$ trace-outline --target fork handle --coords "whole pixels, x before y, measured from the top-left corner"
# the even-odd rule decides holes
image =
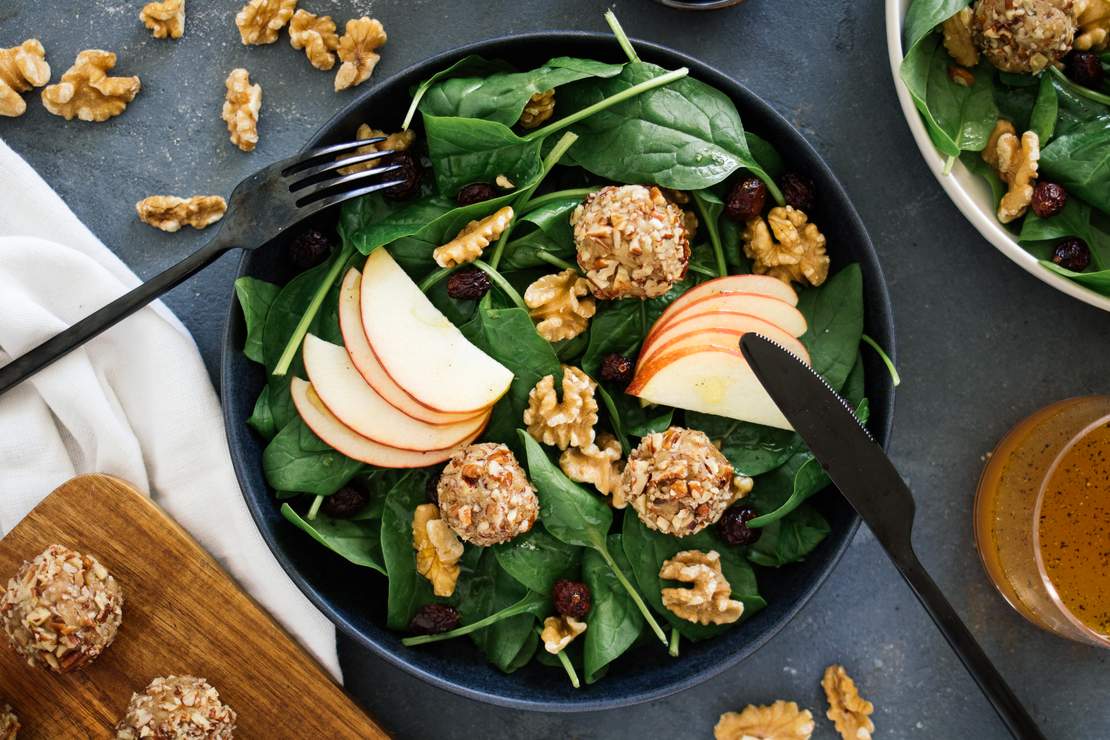
[[[4,393],[39,371],[145,306],[155,299],[201,270],[231,248],[216,237],[197,251],[153,278],[145,282],[14,360],[0,369],[0,394]]]
[[[898,555],[891,553],[892,560],[936,625],[985,695],[1013,737],[1022,740],[1044,740],[1045,737],[1020,701],[1010,688],[942,592],[924,568],[912,550],[908,550]]]

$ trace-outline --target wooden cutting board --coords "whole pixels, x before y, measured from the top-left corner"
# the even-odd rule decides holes
[[[23,725],[19,740],[107,737],[135,692],[159,675],[190,674],[206,678],[238,714],[237,738],[388,738],[386,734],[366,717],[305,651],[229,578],[212,557],[152,502],[124,481],[100,474],[74,478],[53,492],[0,542],[0,589],[25,561],[55,542],[96,556],[120,582],[125,597],[123,623],[112,646],[82,671],[61,676],[27,665],[10,647],[0,630],[0,703],[11,703]]]

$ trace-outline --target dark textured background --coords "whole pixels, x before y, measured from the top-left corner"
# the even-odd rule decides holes
[[[1055,292],[1001,257],[964,221],[922,164],[896,102],[887,61],[880,3],[851,0],[796,2],[753,0],[733,9],[698,15],[669,10],[644,0],[624,0],[615,6],[630,35],[674,46],[723,69],[769,101],[807,136],[837,172],[867,225],[880,253],[895,305],[902,377],[891,454],[915,491],[919,510],[915,541],[923,560],[1051,738],[1110,737],[1110,711],[1105,704],[1109,653],[1063,641],[1029,626],[1003,603],[980,569],[971,536],[970,503],[983,458],[1006,429],[1032,410],[1065,396],[1110,390],[1110,316]],[[249,171],[294,151],[349,98],[332,92],[330,74],[316,71],[283,38],[273,46],[244,48],[232,23],[238,0],[189,0],[186,36],[177,42],[153,40],[136,19],[142,0],[0,0],[0,47],[38,36],[58,77],[80,50],[96,46],[120,53],[119,74],[139,74],[144,90],[123,116],[103,124],[69,123],[47,114],[35,98],[22,119],[0,119],[0,136],[30,161],[86,224],[144,278],[185,256],[204,238],[193,231],[164,235],[134,220],[133,202],[153,193],[227,193]],[[384,725],[401,737],[709,737],[719,712],[783,698],[796,700],[819,716],[818,738],[834,738],[818,683],[825,665],[842,661],[874,704],[879,738],[1004,738],[1005,732],[870,535],[862,530],[838,569],[796,620],[752,659],[703,686],[645,706],[589,715],[540,715],[489,708],[427,687],[371,656],[342,646],[349,687]],[[341,20],[368,12],[383,21],[391,37],[376,75],[388,75],[427,55],[487,37],[544,29],[603,29],[604,2],[581,0],[530,3],[448,0],[305,0],[303,6]],[[216,367],[235,257],[226,257],[166,299],[193,332],[211,371]],[[251,155],[230,146],[219,113],[226,73],[244,65],[264,90],[260,147]]]

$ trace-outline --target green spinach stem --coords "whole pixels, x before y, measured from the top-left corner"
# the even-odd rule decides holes
[[[893,362],[880,345],[872,338],[866,334],[861,335],[862,341],[873,349],[877,353],[889,372],[894,386],[898,387],[901,382],[900,376]]]
[[[542,250],[536,252],[536,257],[547,263],[564,270],[568,269],[578,271],[577,266],[573,265],[568,262],[557,257],[549,252]]]
[[[306,515],[306,519],[311,521],[315,519],[324,500],[324,496],[318,494],[314,499]]]
[[[1074,83],[1060,70],[1054,66],[1049,65],[1048,69],[1066,88],[1078,95],[1103,104],[1110,106],[1110,96],[1097,91]]]
[[[612,9],[603,14],[606,21],[612,30],[618,43],[631,62],[639,62],[641,61]]]
[[[480,260],[476,260],[471,264],[487,274],[492,282],[513,302],[515,306],[527,312],[528,308],[519,294],[507,280],[494,268],[490,265]]]
[[[668,652],[671,657],[679,658],[679,650],[680,634],[676,628],[672,627],[669,648]]]
[[[456,270],[459,266],[447,268],[442,268],[431,273],[422,280],[418,287],[422,292],[427,293],[433,287]]]
[[[338,278],[343,268],[355,251],[353,245],[346,242],[333,259],[332,264],[321,282],[289,339],[273,371],[273,375],[278,376],[286,375],[300,347],[302,342],[318,312],[327,294]]]
[[[572,662],[566,654],[565,649],[555,654],[567,674],[573,688],[577,689],[580,688],[580,681]],[[534,631],[540,638],[542,645],[543,641],[542,632],[538,626],[534,626]]]
[[[596,549],[606,562],[616,578],[632,599],[648,624],[664,646],[668,645],[667,637],[638,592],[628,580],[608,551],[603,541]]]
[[[502,620],[528,612],[535,607],[535,597],[531,594],[527,594],[524,598],[514,604],[473,623],[443,633],[410,637],[402,639],[402,644],[406,646],[412,646],[447,640],[466,635],[492,625]]]
[[[728,275],[728,269],[720,236],[716,218],[710,215],[703,197],[699,191],[692,191],[691,193],[708,234],[716,259],[718,275],[723,277]]]
[[[957,160],[957,156],[949,156],[946,160],[942,172],[943,176],[948,176],[951,172],[955,163]]]
[[[583,198],[592,193],[600,189],[600,186],[587,187],[555,191],[531,199],[521,207],[518,217],[531,212],[548,203],[570,198]]]

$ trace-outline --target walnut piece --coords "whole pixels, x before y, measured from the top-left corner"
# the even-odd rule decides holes
[[[786,283],[795,282],[819,286],[827,279],[830,261],[826,253],[826,240],[815,225],[809,222],[805,213],[790,206],[772,208],[768,214],[766,222],[760,217],[748,221],[742,234],[743,249],[746,255],[753,260],[753,272],[773,276]]]
[[[38,39],[28,39],[18,46],[0,49],[0,116],[16,117],[22,115],[26,109],[26,104],[20,94],[29,90],[33,87],[41,87],[49,81],[51,70],[45,59],[45,51]]]
[[[815,727],[811,711],[800,709],[796,703],[779,700],[770,705],[749,705],[740,712],[723,713],[714,729],[715,740],[809,740]]]
[[[388,149],[397,152],[404,151],[410,148],[415,140],[415,132],[411,129],[387,135],[384,131],[377,129],[372,129],[368,124],[362,123],[357,130],[356,139],[361,140],[385,136],[385,140],[381,142],[362,146],[353,152],[341,154],[335,158],[339,160],[346,159],[360,155]],[[381,160],[373,159],[368,161],[358,163],[338,169],[339,173],[344,175],[351,174],[380,166]]]
[[[664,606],[681,618],[704,625],[711,624],[728,624],[738,621],[745,610],[742,602],[731,599],[731,587],[721,569],[719,552],[712,550],[708,552],[688,550],[676,553],[673,558],[665,561],[659,573],[660,578],[694,584],[689,588],[663,588],[661,594]]]
[[[184,224],[200,230],[221,219],[226,211],[227,205],[223,197],[214,195],[196,195],[186,199],[174,196],[157,195],[146,198],[135,204],[139,219],[143,222],[167,232],[177,232]]]
[[[336,25],[330,16],[319,16],[303,9],[298,9],[291,19],[289,30],[290,43],[294,49],[304,49],[309,60],[314,68],[327,71],[333,68],[336,61],[335,51],[339,45],[339,37],[336,31]]]
[[[181,38],[184,32],[185,18],[185,0],[164,0],[160,2],[150,2],[145,5],[140,12],[139,18],[151,32],[154,38],[160,39],[169,38],[176,39]]]
[[[484,249],[506,229],[512,221],[514,214],[512,207],[504,206],[492,214],[480,220],[472,221],[468,224],[449,242],[433,250],[433,258],[440,267],[447,268],[472,262],[480,257]]]
[[[1019,139],[1012,124],[1004,119],[999,119],[981,156],[998,174],[1001,180],[1008,185],[1008,191],[1002,198],[996,215],[1001,223],[1008,223],[1022,216],[1030,205],[1037,176],[1040,151],[1038,134],[1028,130]]]
[[[298,0],[250,0],[236,16],[235,22],[238,27],[243,45],[262,45],[276,42],[280,32],[290,21]]]
[[[1100,51],[1106,49],[1110,40],[1110,0],[1077,0],[1076,5],[1079,31],[1074,41],[1074,48],[1083,51],[1093,50]]]
[[[435,595],[445,597],[453,595],[460,572],[459,560],[464,552],[464,546],[456,534],[441,517],[439,509],[434,503],[418,505],[414,511],[412,520],[413,546],[416,551],[416,564],[418,573],[426,578],[432,584]]]
[[[965,67],[975,67],[979,61],[979,54],[974,42],[971,29],[972,11],[969,6],[959,11],[943,23],[943,43],[950,56],[959,64]]]
[[[535,93],[528,100],[523,110],[518,122],[524,129],[532,129],[537,128],[552,117],[555,107],[555,92],[553,88],[548,90]]]
[[[544,376],[529,393],[529,407],[524,411],[523,420],[531,437],[545,444],[557,446],[561,451],[570,447],[587,448],[595,442],[594,426],[598,420],[598,405],[594,395],[597,384],[579,368],[563,365],[562,398],[560,403],[555,390],[553,375]]]
[[[42,92],[43,106],[51,113],[70,120],[76,116],[79,120],[100,122],[121,114],[138,93],[141,86],[139,77],[112,77],[107,74],[116,64],[116,54],[107,51],[91,49],[80,52],[76,58],[74,65],[63,74],[59,83],[45,87]]]
[[[624,467],[620,443],[614,436],[606,432],[597,433],[594,443],[585,447],[569,447],[560,455],[559,466],[569,479],[576,482],[592,484],[600,493],[612,497],[610,503],[614,508],[623,509],[628,504],[619,481]]]
[[[10,706],[0,702],[0,740],[16,740],[19,731],[21,727],[17,717]]]
[[[567,269],[561,272],[540,277],[527,288],[523,297],[540,336],[551,342],[569,339],[579,335],[588,328],[589,320],[596,312],[596,303],[590,295],[589,282],[574,269]]]
[[[856,684],[841,665],[829,665],[823,675],[822,684],[829,706],[826,715],[835,725],[843,740],[871,740],[875,727],[869,716],[874,712],[873,704],[860,696]]]
[[[334,86],[335,92],[359,85],[370,77],[381,56],[375,51],[387,42],[387,35],[381,23],[375,19],[363,17],[350,20],[346,23],[344,35],[339,39],[338,56],[342,62],[335,78]]]
[[[554,655],[561,652],[579,635],[585,632],[588,625],[584,622],[569,616],[550,616],[545,619],[540,637],[547,652]]]
[[[253,151],[259,139],[258,132],[258,121],[262,100],[262,90],[259,84],[250,85],[249,71],[238,67],[230,73],[226,81],[227,92],[222,111],[222,118],[227,124],[231,142],[243,151],[248,152]]]

